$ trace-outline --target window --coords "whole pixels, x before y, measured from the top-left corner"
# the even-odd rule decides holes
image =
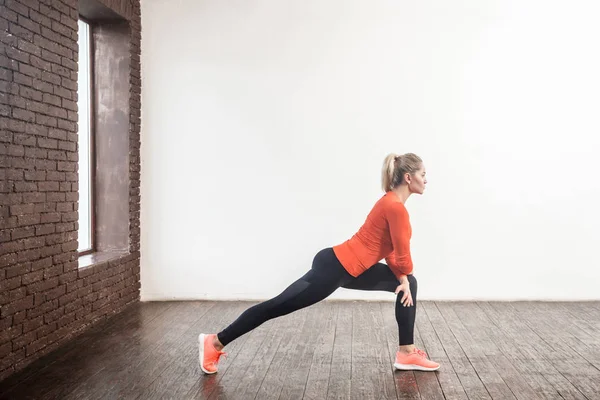
[[[78,126],[79,190],[79,209],[78,250],[80,254],[86,254],[94,251],[94,229],[93,166],[93,154],[92,107],[91,101],[92,97],[92,86],[91,31],[89,23],[79,19],[78,26],[78,40],[79,50],[78,73],[78,111],[79,115]]]
[[[130,84],[131,30],[127,21],[109,12],[99,4],[87,2],[96,6],[87,8],[88,13],[81,16],[78,25],[78,44],[79,48],[78,69],[78,146],[79,196],[78,247],[80,268],[95,264],[93,260],[117,258],[128,252],[130,247],[130,179],[130,141],[129,137],[130,121],[129,103],[130,99]],[[97,10],[104,10],[99,15]]]

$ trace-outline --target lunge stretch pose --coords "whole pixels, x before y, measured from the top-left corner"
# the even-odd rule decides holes
[[[395,313],[399,335],[399,345],[394,364],[395,369],[433,371],[441,366],[437,363],[429,360],[425,352],[414,346],[414,330],[416,310],[417,282],[413,274],[413,265],[410,252],[411,226],[405,203],[412,193],[423,194],[426,183],[426,172],[421,158],[411,152],[403,155],[389,154],[384,161],[382,171],[382,188],[385,193],[374,205],[360,229],[348,240],[338,245],[321,250],[315,256],[310,270],[276,297],[248,308],[232,323],[217,334],[199,334],[199,360],[202,371],[209,375],[217,372],[218,362],[226,345],[269,320],[312,305],[326,298],[340,287],[349,289],[386,291],[396,293]],[[384,258],[387,264],[381,263]]]

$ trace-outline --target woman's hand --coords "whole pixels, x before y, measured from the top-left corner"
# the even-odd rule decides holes
[[[398,285],[394,293],[398,294],[401,290],[403,293],[403,295],[401,299],[401,304],[405,307],[414,305],[413,304],[409,283],[408,279],[404,279],[399,286]]]

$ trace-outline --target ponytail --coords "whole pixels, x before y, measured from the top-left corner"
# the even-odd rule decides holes
[[[395,167],[395,163],[397,155],[393,153],[389,153],[385,158],[383,164],[381,178],[381,187],[384,192],[387,192],[393,189],[392,185],[394,178]]]

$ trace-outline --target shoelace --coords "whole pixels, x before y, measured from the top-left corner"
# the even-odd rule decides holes
[[[419,355],[427,359],[428,357],[425,351],[424,351],[420,349],[415,349],[415,352]]]
[[[227,358],[227,353],[225,352],[217,351],[216,355],[214,359],[210,361],[213,366],[216,366],[219,361],[221,357],[226,358]]]

